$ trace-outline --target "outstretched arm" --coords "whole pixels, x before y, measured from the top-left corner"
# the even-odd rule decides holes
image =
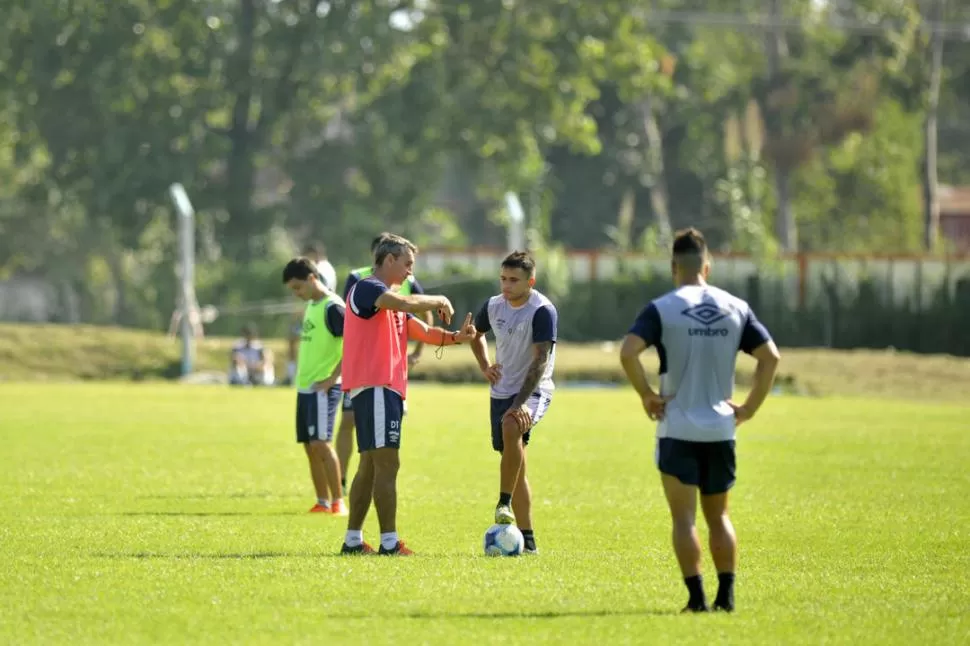
[[[419,294],[403,295],[387,289],[375,300],[375,305],[381,309],[397,311],[413,314],[422,314],[429,312],[438,311],[439,315],[446,324],[450,323],[454,311],[450,302],[446,297],[438,295],[427,295]]]
[[[474,339],[477,333],[472,323],[471,315],[469,312],[461,329],[453,332],[441,327],[430,327],[423,321],[415,317],[408,317],[408,338],[437,346],[447,346],[454,345]]]

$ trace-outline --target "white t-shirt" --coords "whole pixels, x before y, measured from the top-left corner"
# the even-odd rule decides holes
[[[326,287],[335,292],[337,288],[337,277],[335,269],[331,263],[327,260],[321,260],[316,263],[317,269]]]

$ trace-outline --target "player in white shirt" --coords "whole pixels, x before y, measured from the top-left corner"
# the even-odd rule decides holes
[[[713,610],[734,611],[734,581],[737,564],[737,539],[728,514],[728,494],[735,482],[735,439],[737,426],[753,417],[770,393],[780,356],[771,336],[745,301],[706,283],[711,266],[705,240],[698,230],[690,229],[677,233],[672,248],[672,272],[676,289],[654,300],[642,310],[623,341],[620,363],[638,394],[649,419],[657,421],[656,460],[672,519],[673,546],[690,596],[685,611],[699,612],[708,611],[700,570],[701,548],[695,522],[698,495],[709,530],[710,549],[720,582]],[[736,359],[740,350],[752,355],[757,361],[752,388],[743,405],[732,402]],[[648,383],[639,356],[648,347],[655,346],[660,362],[660,390],[656,393]]]
[[[548,410],[555,386],[552,378],[555,361],[558,314],[550,300],[533,287],[535,283],[535,262],[526,252],[514,252],[503,260],[500,277],[502,293],[492,297],[483,304],[475,320],[477,335],[471,346],[482,373],[491,385],[490,419],[493,449],[501,453],[499,501],[495,510],[495,523],[510,524],[517,521],[525,539],[525,552],[534,554],[537,550],[534,536],[530,486],[526,472],[526,450],[532,431]],[[492,331],[496,347],[496,362],[491,364],[488,355],[488,348],[484,335]]]

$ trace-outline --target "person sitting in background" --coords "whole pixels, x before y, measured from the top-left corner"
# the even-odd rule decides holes
[[[254,325],[248,324],[242,330],[242,338],[233,345],[230,357],[229,385],[273,385],[275,381],[275,375],[272,352],[258,340],[258,331]]]
[[[309,243],[304,247],[302,256],[307,258],[313,263],[318,277],[326,288],[336,293],[337,283],[337,277],[335,268],[327,259],[325,247],[320,243]],[[302,334],[303,312],[296,312],[293,318],[288,339],[288,354],[286,384],[292,384],[296,374],[299,344]]]

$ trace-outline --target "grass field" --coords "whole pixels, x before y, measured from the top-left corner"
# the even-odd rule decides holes
[[[399,530],[418,555],[413,558],[338,558],[345,520],[305,514],[313,501],[304,456],[292,438],[293,392],[150,384],[0,385],[3,465],[0,475],[0,643],[207,643],[408,644],[551,643],[897,643],[956,644],[970,641],[970,498],[968,406],[878,400],[781,397],[770,399],[760,417],[739,431],[739,483],[733,496],[733,518],[740,537],[741,557],[735,615],[684,616],[677,613],[687,598],[669,544],[668,519],[652,459],[652,432],[629,390],[561,391],[536,434],[531,451],[539,557],[495,560],[481,555],[480,537],[490,522],[497,490],[497,459],[488,446],[486,393],[483,388],[418,385],[412,391],[402,453]],[[364,536],[376,542],[377,528],[372,510]],[[706,556],[708,594],[713,596],[715,579]]]

